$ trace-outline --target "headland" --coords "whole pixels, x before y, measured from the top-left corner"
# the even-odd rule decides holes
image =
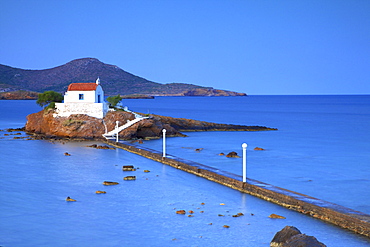
[[[133,113],[124,111],[111,111],[107,113],[105,117],[101,119],[82,114],[73,114],[67,117],[54,116],[55,111],[51,109],[27,115],[27,122],[25,128],[26,132],[36,135],[42,135],[46,137],[72,138],[101,140],[105,139],[102,135],[108,132],[114,130],[117,122],[121,125],[133,120],[137,117]],[[147,117],[118,132],[120,140],[154,139],[162,137],[162,130],[166,129],[168,137],[185,137],[186,135],[180,132],[191,131],[259,131],[276,130],[278,129],[261,126],[253,126],[226,124],[221,124],[182,118],[175,118],[151,114],[142,116]]]

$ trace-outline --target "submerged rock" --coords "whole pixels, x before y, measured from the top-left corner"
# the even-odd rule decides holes
[[[66,199],[66,201],[73,202],[77,201],[76,200],[71,198],[68,196]]]
[[[110,149],[115,150],[115,148],[114,147],[110,147],[106,145],[101,145],[93,144],[85,147],[89,147],[99,149]]]
[[[237,153],[233,151],[233,152],[228,153],[226,156],[226,157],[231,158],[240,158],[240,155],[239,157]]]
[[[136,176],[127,176],[122,179],[126,180],[136,180]]]
[[[117,182],[105,181],[104,180],[103,185],[116,185],[120,183]]]
[[[136,170],[133,165],[126,165],[122,167],[122,170],[125,171],[136,171]]]
[[[106,191],[96,191],[96,194],[106,194]]]
[[[275,214],[271,214],[269,217],[269,218],[280,219],[286,219],[286,217]]]

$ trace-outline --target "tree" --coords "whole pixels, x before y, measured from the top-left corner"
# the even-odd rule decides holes
[[[123,98],[119,95],[115,95],[117,96],[109,96],[107,99],[107,100],[110,104],[110,106],[114,108],[122,99]]]
[[[58,93],[54,91],[45,91],[45,92],[38,95],[38,99],[36,102],[39,106],[43,107],[53,102],[61,102],[63,101],[63,97],[62,94]]]

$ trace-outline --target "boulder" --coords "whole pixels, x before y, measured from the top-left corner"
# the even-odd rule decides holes
[[[326,247],[326,245],[318,241],[315,237],[306,235],[307,234],[298,234],[293,236],[286,242],[286,243],[281,246],[284,247]]]
[[[186,211],[184,210],[180,210],[176,211],[176,214],[186,214]]]
[[[136,176],[127,176],[122,179],[126,180],[136,180]]]
[[[296,234],[301,234],[300,230],[293,226],[285,226],[283,229],[276,233],[270,244],[271,247],[282,247],[284,243],[285,243],[293,236],[298,235]]]
[[[233,151],[229,153],[226,155],[226,157],[231,158],[240,158],[240,156],[237,156],[239,155],[235,152]]]
[[[296,227],[292,226],[286,226],[280,231],[276,233],[270,244],[271,247],[326,247],[326,245],[318,241],[315,237],[306,235],[307,234],[302,234]]]
[[[255,147],[254,150],[257,151],[264,151],[265,149],[259,147]]]

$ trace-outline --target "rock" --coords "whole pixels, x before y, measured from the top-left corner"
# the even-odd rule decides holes
[[[122,167],[122,170],[125,171],[135,171],[137,170],[133,167],[135,166],[130,165],[126,165]]]
[[[96,194],[106,194],[106,191],[96,191]]]
[[[149,170],[144,170],[145,173],[149,173],[151,171]]]
[[[116,185],[120,183],[117,182],[105,181],[104,180],[103,185]]]
[[[226,228],[230,228],[230,226],[229,225],[225,225],[222,227]]]
[[[242,213],[237,213],[236,215],[232,215],[232,217],[237,217],[244,216],[244,214]]]
[[[176,211],[176,214],[184,214],[182,215],[186,214],[186,211],[185,210],[180,210]]]
[[[270,244],[271,247],[327,247],[323,243],[319,242],[315,237],[306,235],[301,233],[296,227],[292,226],[285,226],[282,230],[276,233]]]
[[[54,117],[55,112],[52,108],[46,111],[42,110],[39,112],[28,115],[25,130],[30,133],[38,134],[49,137],[56,136],[66,138],[102,139],[102,134],[115,128],[116,122],[125,123],[129,120],[135,119],[135,116],[131,113],[123,111],[108,112],[103,119],[94,118],[84,114],[75,114],[68,117]],[[118,133],[121,140],[148,139],[161,138],[163,129],[167,129],[166,136],[186,136],[179,131],[183,131],[247,131],[276,130],[276,129],[259,126],[249,126],[225,124],[220,124],[189,119],[167,117],[152,114],[151,118],[142,120],[127,128]]]
[[[270,244],[271,247],[280,247],[293,236],[294,236],[301,233],[296,227],[292,226],[285,226],[283,229],[276,233]]]
[[[65,152],[64,155],[66,156],[70,156],[72,155],[67,152]]]
[[[197,152],[199,152],[203,150],[203,148],[198,148],[194,150]]]
[[[66,201],[73,202],[77,201],[76,200],[71,198],[68,196],[66,199]]]
[[[188,213],[190,214],[194,214],[194,211],[193,210],[189,210]]]
[[[97,146],[96,149],[110,149],[115,150],[115,148],[107,146],[108,145],[103,145],[101,146]]]
[[[280,219],[286,219],[286,217],[275,214],[271,214],[269,217],[269,218]]]
[[[318,241],[315,237],[306,235],[304,234],[297,234],[289,239],[287,242],[282,245],[282,247],[326,247],[326,245]]]
[[[224,156],[225,154],[224,153],[220,153],[219,156]]]
[[[126,180],[136,180],[136,176],[127,176],[122,179]]]
[[[85,147],[89,147],[99,149],[110,149],[115,150],[115,148],[107,146],[108,145],[101,145],[93,144]]]
[[[238,156],[236,152],[233,151],[229,153],[226,155],[226,157],[231,158],[240,158],[240,156]]]
[[[254,150],[257,151],[262,151],[266,149],[264,149],[259,147],[255,147]]]

